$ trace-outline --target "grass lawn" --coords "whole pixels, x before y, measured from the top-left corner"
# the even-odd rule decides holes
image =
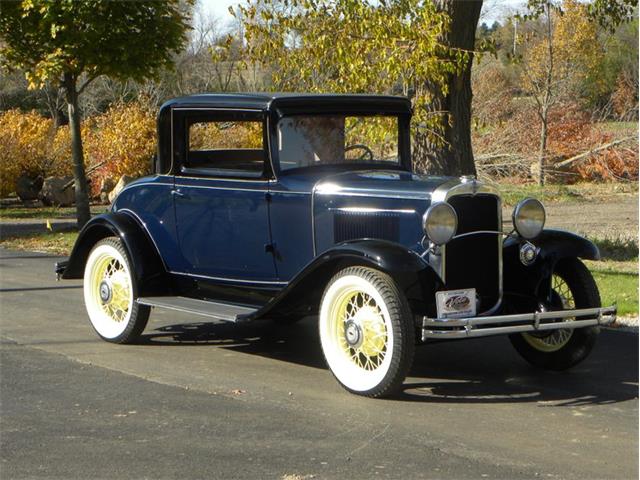
[[[638,182],[624,182],[606,183],[600,182],[598,183],[579,183],[571,185],[553,184],[542,186],[531,184],[523,184],[501,183],[495,185],[502,196],[504,205],[509,206],[514,206],[525,197],[534,197],[543,202],[581,202],[592,201],[613,200],[619,195],[638,195]]]
[[[75,218],[76,214],[76,207],[46,207],[4,206],[0,208],[0,219],[43,219],[66,218]],[[94,215],[107,212],[108,206],[105,205],[95,205],[90,207],[91,213]]]
[[[12,237],[0,240],[0,246],[10,249],[41,252],[64,256],[69,256],[78,234],[74,231],[72,232],[56,232],[37,234],[28,236]]]
[[[633,272],[607,269],[607,262],[605,262],[603,267],[594,265],[590,268],[598,285],[601,297],[602,305],[607,306],[617,303],[618,311],[618,316],[638,315],[638,283],[639,279],[637,269]]]

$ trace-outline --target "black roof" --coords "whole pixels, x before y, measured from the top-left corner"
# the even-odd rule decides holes
[[[296,93],[241,93],[215,94],[198,94],[172,99],[163,104],[160,111],[175,108],[201,107],[222,108],[237,108],[275,111],[279,113],[285,113],[289,111],[306,112],[334,110],[344,110],[398,113],[411,113],[410,101],[405,97],[381,95],[359,94],[318,94]]]

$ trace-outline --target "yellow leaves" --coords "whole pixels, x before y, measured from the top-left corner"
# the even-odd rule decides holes
[[[59,148],[58,132],[54,132],[52,120],[44,117],[34,111],[24,113],[17,110],[10,110],[0,114],[0,191],[4,196],[14,190],[17,178],[22,175],[36,176],[61,175],[69,174],[71,169],[70,155],[63,154]]]
[[[85,141],[84,145],[87,157],[91,165],[106,163],[101,169],[102,174],[113,176],[116,180],[123,175],[139,177],[150,173],[150,160],[156,149],[156,134],[155,113],[139,102],[124,104],[119,103],[111,106],[107,112],[92,119],[92,124],[88,128],[87,135],[83,134]]]
[[[156,136],[155,113],[140,102],[135,103],[114,105],[104,114],[85,119],[82,124],[82,136],[86,162],[88,167],[104,162],[98,174],[111,176],[117,178],[122,175],[142,176],[150,172],[150,160],[156,148]],[[73,171],[70,131],[68,126],[61,126],[54,132],[53,121],[35,112],[24,113],[17,110],[10,110],[0,114],[0,194],[5,195],[15,190],[15,182],[20,175],[27,175],[33,177],[55,175],[60,176],[71,175]],[[100,181],[94,181],[91,186],[98,188]]]
[[[526,74],[523,82],[526,89],[535,94],[544,89],[550,74],[550,82],[553,86],[556,94],[561,87],[566,90],[570,90],[587,77],[593,74],[597,69],[603,57],[597,36],[597,25],[588,17],[587,6],[574,0],[565,0],[562,5],[562,15],[556,10],[551,10],[551,36],[546,27],[534,38],[525,58],[524,66]],[[546,16],[542,22],[547,21]]]
[[[449,24],[447,15],[438,11],[434,3],[417,0],[390,0],[383,2],[373,2],[366,0],[290,0],[288,9],[273,8],[282,4],[279,0],[258,0],[240,8],[246,35],[246,51],[249,61],[263,64],[269,68],[276,89],[282,91],[297,91],[351,93],[356,92],[398,94],[410,94],[425,84],[445,88],[450,74],[458,72],[468,57],[462,52],[451,51],[440,42]],[[427,110],[429,106],[418,98],[414,101],[416,111]],[[432,116],[425,121],[430,127],[435,126],[438,120]]]
[[[251,148],[260,149],[263,147],[262,126],[260,122],[219,122],[197,123],[192,125],[189,129],[189,150],[237,149]]]

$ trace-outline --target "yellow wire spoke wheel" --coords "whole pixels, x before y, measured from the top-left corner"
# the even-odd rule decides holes
[[[403,380],[413,355],[413,331],[406,301],[397,290],[391,278],[381,272],[363,267],[349,267],[336,275],[325,290],[320,309],[319,328],[322,349],[329,368],[340,383],[350,391],[369,396],[382,396],[399,386]],[[411,346],[407,345],[407,338],[411,338]]]
[[[135,338],[142,330],[146,324],[148,317],[148,309],[142,309],[135,302],[134,287],[131,269],[123,247],[119,240],[115,238],[107,238],[97,243],[90,253],[86,263],[84,277],[84,300],[91,324],[98,334],[105,340],[120,343],[125,343]]]
[[[523,333],[522,335],[526,342],[534,348],[543,352],[554,352],[563,348],[570,340],[573,333],[573,329],[558,329],[545,334],[535,334]],[[575,300],[567,282],[560,276],[555,273],[552,277],[552,289],[558,297],[561,303],[563,309],[575,309]],[[572,321],[576,318],[569,317],[564,321]]]
[[[578,328],[562,328],[555,330],[514,334],[509,336],[511,343],[520,355],[532,365],[541,368],[558,371],[565,370],[574,366],[586,359],[595,344],[599,329],[596,325]],[[555,264],[551,282],[552,295],[551,302],[551,309],[580,309],[601,307],[600,297],[596,283],[588,269],[578,258],[563,258]],[[570,317],[562,320],[568,325],[576,319]]]

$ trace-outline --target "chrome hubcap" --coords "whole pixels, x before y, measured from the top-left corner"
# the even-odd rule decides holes
[[[363,337],[362,333],[362,329],[352,320],[348,320],[345,324],[345,338],[348,345],[352,348],[358,348],[362,343]]]
[[[105,304],[107,303],[111,300],[112,296],[112,289],[108,282],[104,280],[100,283],[99,290],[99,294],[100,298],[104,305]]]

